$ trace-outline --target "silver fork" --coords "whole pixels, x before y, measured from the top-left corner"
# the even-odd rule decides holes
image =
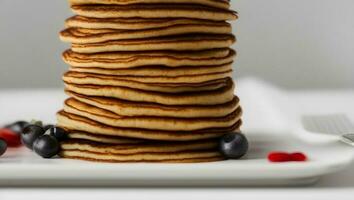
[[[351,145],[354,146],[354,126],[348,117],[344,114],[331,114],[327,115],[310,115],[302,116],[301,120],[303,125],[306,130],[313,132],[331,135],[341,137],[341,140],[346,143]]]

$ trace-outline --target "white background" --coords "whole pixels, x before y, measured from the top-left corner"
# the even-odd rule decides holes
[[[236,47],[239,54],[235,66],[235,74],[237,78],[247,76],[256,76],[288,88],[334,88],[345,87],[354,88],[354,11],[354,0],[232,0],[233,8],[239,12],[240,16],[234,27],[238,40]],[[13,87],[17,88],[28,87],[62,87],[60,76],[68,67],[61,61],[60,54],[68,45],[59,41],[58,33],[63,27],[63,19],[72,15],[65,0],[0,0],[0,88]]]

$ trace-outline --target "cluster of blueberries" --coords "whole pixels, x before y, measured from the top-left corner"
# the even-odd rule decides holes
[[[50,158],[58,154],[60,149],[60,142],[67,138],[67,134],[65,130],[59,127],[52,125],[45,125],[44,127],[42,122],[38,121],[31,123],[24,121],[19,121],[5,126],[5,129],[10,130],[15,133],[19,135],[22,142],[26,147],[32,150],[42,157],[45,158]],[[0,145],[0,148],[4,145]]]

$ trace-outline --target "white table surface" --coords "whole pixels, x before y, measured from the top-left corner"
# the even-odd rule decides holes
[[[35,199],[50,198],[51,200],[62,199],[77,199],[83,196],[87,199],[98,199],[104,197],[104,199],[137,199],[141,198],[158,200],[159,199],[222,199],[226,198],[239,199],[285,199],[332,199],[336,198],[345,199],[352,199],[354,196],[354,163],[352,166],[345,170],[322,178],[316,185],[304,187],[288,188],[181,188],[0,188],[0,200],[14,199]],[[51,122],[55,121],[54,113],[62,107],[62,102],[65,97],[62,91],[58,90],[0,90],[0,123],[10,122],[18,119],[27,118],[41,119]],[[352,120],[354,116],[354,90],[341,90],[331,91],[323,90],[321,91],[297,91],[287,92],[286,97],[295,101],[303,111],[311,113],[314,109],[321,113],[342,112],[347,113]],[[239,87],[241,99],[244,92],[246,83],[241,83]],[[44,95],[51,98],[46,102],[40,102]],[[36,110],[45,110],[48,112],[33,112]],[[327,109],[322,109],[325,104]]]

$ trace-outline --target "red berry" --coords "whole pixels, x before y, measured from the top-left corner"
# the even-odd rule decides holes
[[[287,162],[291,161],[291,157],[290,154],[289,154],[285,152],[272,152],[268,154],[268,160],[271,162]]]
[[[304,154],[300,152],[294,152],[296,153],[291,153],[290,156],[292,161],[301,161],[299,162],[305,161],[307,160],[307,156]]]
[[[9,129],[5,128],[1,129],[0,130],[0,138],[1,138],[6,141],[7,145],[10,147],[17,147],[21,145],[21,139],[20,135]]]

